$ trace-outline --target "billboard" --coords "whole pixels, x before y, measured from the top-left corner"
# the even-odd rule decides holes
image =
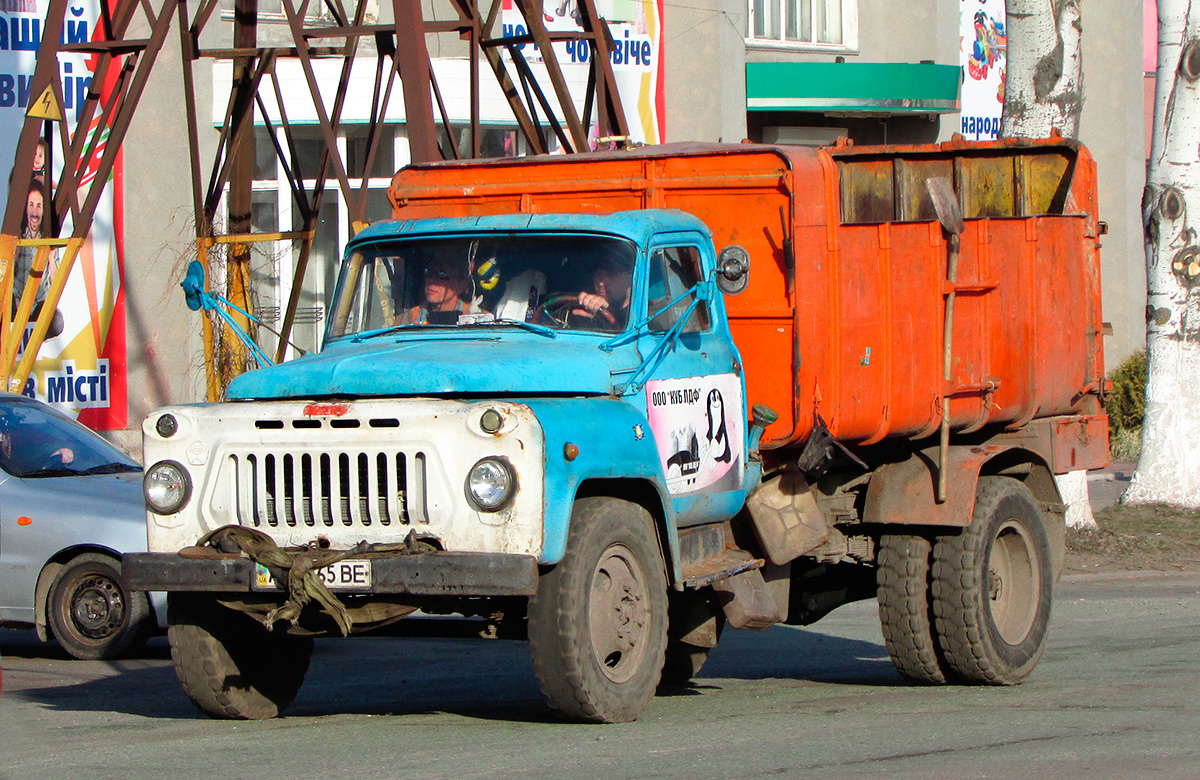
[[[636,143],[662,143],[665,118],[663,82],[663,42],[662,27],[664,0],[597,0],[597,13],[608,22],[614,45],[610,55],[617,86],[628,121],[631,140]],[[578,0],[551,0],[542,4],[544,26],[551,32],[577,32],[581,30]],[[557,59],[566,75],[572,68],[588,68],[591,51],[587,41],[571,41],[554,43]],[[502,16],[503,37],[525,36],[524,17],[513,7],[512,0],[504,0]],[[528,62],[541,62],[541,57],[535,45],[530,43],[518,47]],[[595,121],[588,132],[594,150],[598,139]]]
[[[998,139],[1004,99],[1007,42],[1006,31],[1005,0],[961,0],[960,35],[960,60],[963,71],[963,81],[961,95],[961,134],[968,140],[993,140]]]
[[[89,235],[77,257],[58,305],[51,330],[39,351],[31,376],[22,391],[75,416],[95,429],[121,429],[127,426],[125,321],[120,192],[121,164],[120,159],[108,181],[95,181],[96,169],[84,170],[79,186],[80,203],[92,186],[104,187]],[[0,160],[12,162],[29,101],[39,99],[29,93],[48,0],[0,0]],[[22,238],[51,237],[51,203],[62,174],[62,151],[57,123],[47,123],[49,144],[43,144],[34,160],[34,182],[27,193],[13,194],[26,200]],[[95,56],[66,52],[58,57],[63,97],[60,109],[69,130],[74,131],[78,112],[92,86]],[[72,1],[64,32],[64,43],[79,43],[102,38],[97,25],[100,8],[98,0]],[[19,280],[31,261],[31,249],[20,248],[15,261],[15,279]],[[69,215],[62,215],[61,237],[70,235],[72,228]],[[51,279],[47,272],[37,297],[43,299]],[[55,268],[62,253],[59,249],[49,262]],[[108,133],[96,123],[87,131]],[[31,322],[22,341],[22,351],[32,329]],[[99,91],[106,96],[112,84],[104,84]],[[115,80],[119,69],[109,69]]]

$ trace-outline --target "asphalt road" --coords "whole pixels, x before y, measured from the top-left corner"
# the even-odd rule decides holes
[[[1041,663],[1027,683],[1013,688],[931,688],[902,685],[886,656],[872,600],[842,608],[814,627],[728,632],[692,689],[656,699],[639,722],[605,727],[556,722],[541,701],[523,642],[373,638],[319,641],[307,682],[286,717],[264,722],[222,722],[205,719],[192,708],[177,685],[164,639],[155,640],[140,658],[116,663],[74,661],[22,632],[0,632],[6,690],[0,700],[0,780],[94,778],[195,780],[225,778],[350,779],[401,778],[540,778],[560,780],[783,777],[858,778],[1200,778],[1200,575],[1115,578],[1093,575],[1061,582],[1056,593],[1050,643]]]

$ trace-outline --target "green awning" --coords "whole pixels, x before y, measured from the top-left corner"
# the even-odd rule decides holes
[[[802,62],[751,62],[746,65],[747,108],[751,111],[806,111],[886,114],[945,113],[959,111],[960,66],[925,63]]]

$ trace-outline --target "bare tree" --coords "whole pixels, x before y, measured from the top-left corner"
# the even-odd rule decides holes
[[[1002,137],[1046,138],[1054,128],[1067,138],[1077,138],[1083,101],[1081,66],[1082,57],[1080,0],[1006,0],[1006,23],[1008,42],[1007,70],[1001,132]]]
[[[1083,102],[1081,67],[1081,23],[1080,0],[1006,0],[1007,66],[1001,137],[1046,138],[1056,129],[1063,137],[1074,138],[1078,135]],[[1096,526],[1089,499],[1086,471],[1076,471],[1055,478],[1067,507],[1066,522],[1071,527]]]
[[[1196,145],[1200,135],[1200,10],[1188,0],[1158,0],[1159,31],[1154,126],[1147,183],[1142,200],[1148,283],[1147,334],[1148,368],[1142,450],[1125,503],[1164,503],[1200,509],[1200,475],[1194,470],[1200,461],[1200,325],[1200,243],[1189,219],[1191,211],[1200,214],[1200,154]]]

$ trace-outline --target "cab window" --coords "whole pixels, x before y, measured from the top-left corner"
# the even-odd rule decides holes
[[[651,317],[650,332],[665,332],[675,325],[691,303],[691,297],[685,297],[664,311],[666,306],[699,282],[702,277],[699,251],[695,246],[665,247],[654,251],[650,257],[648,310]],[[696,333],[706,331],[710,328],[711,320],[707,302],[701,301],[681,331],[685,333]]]

